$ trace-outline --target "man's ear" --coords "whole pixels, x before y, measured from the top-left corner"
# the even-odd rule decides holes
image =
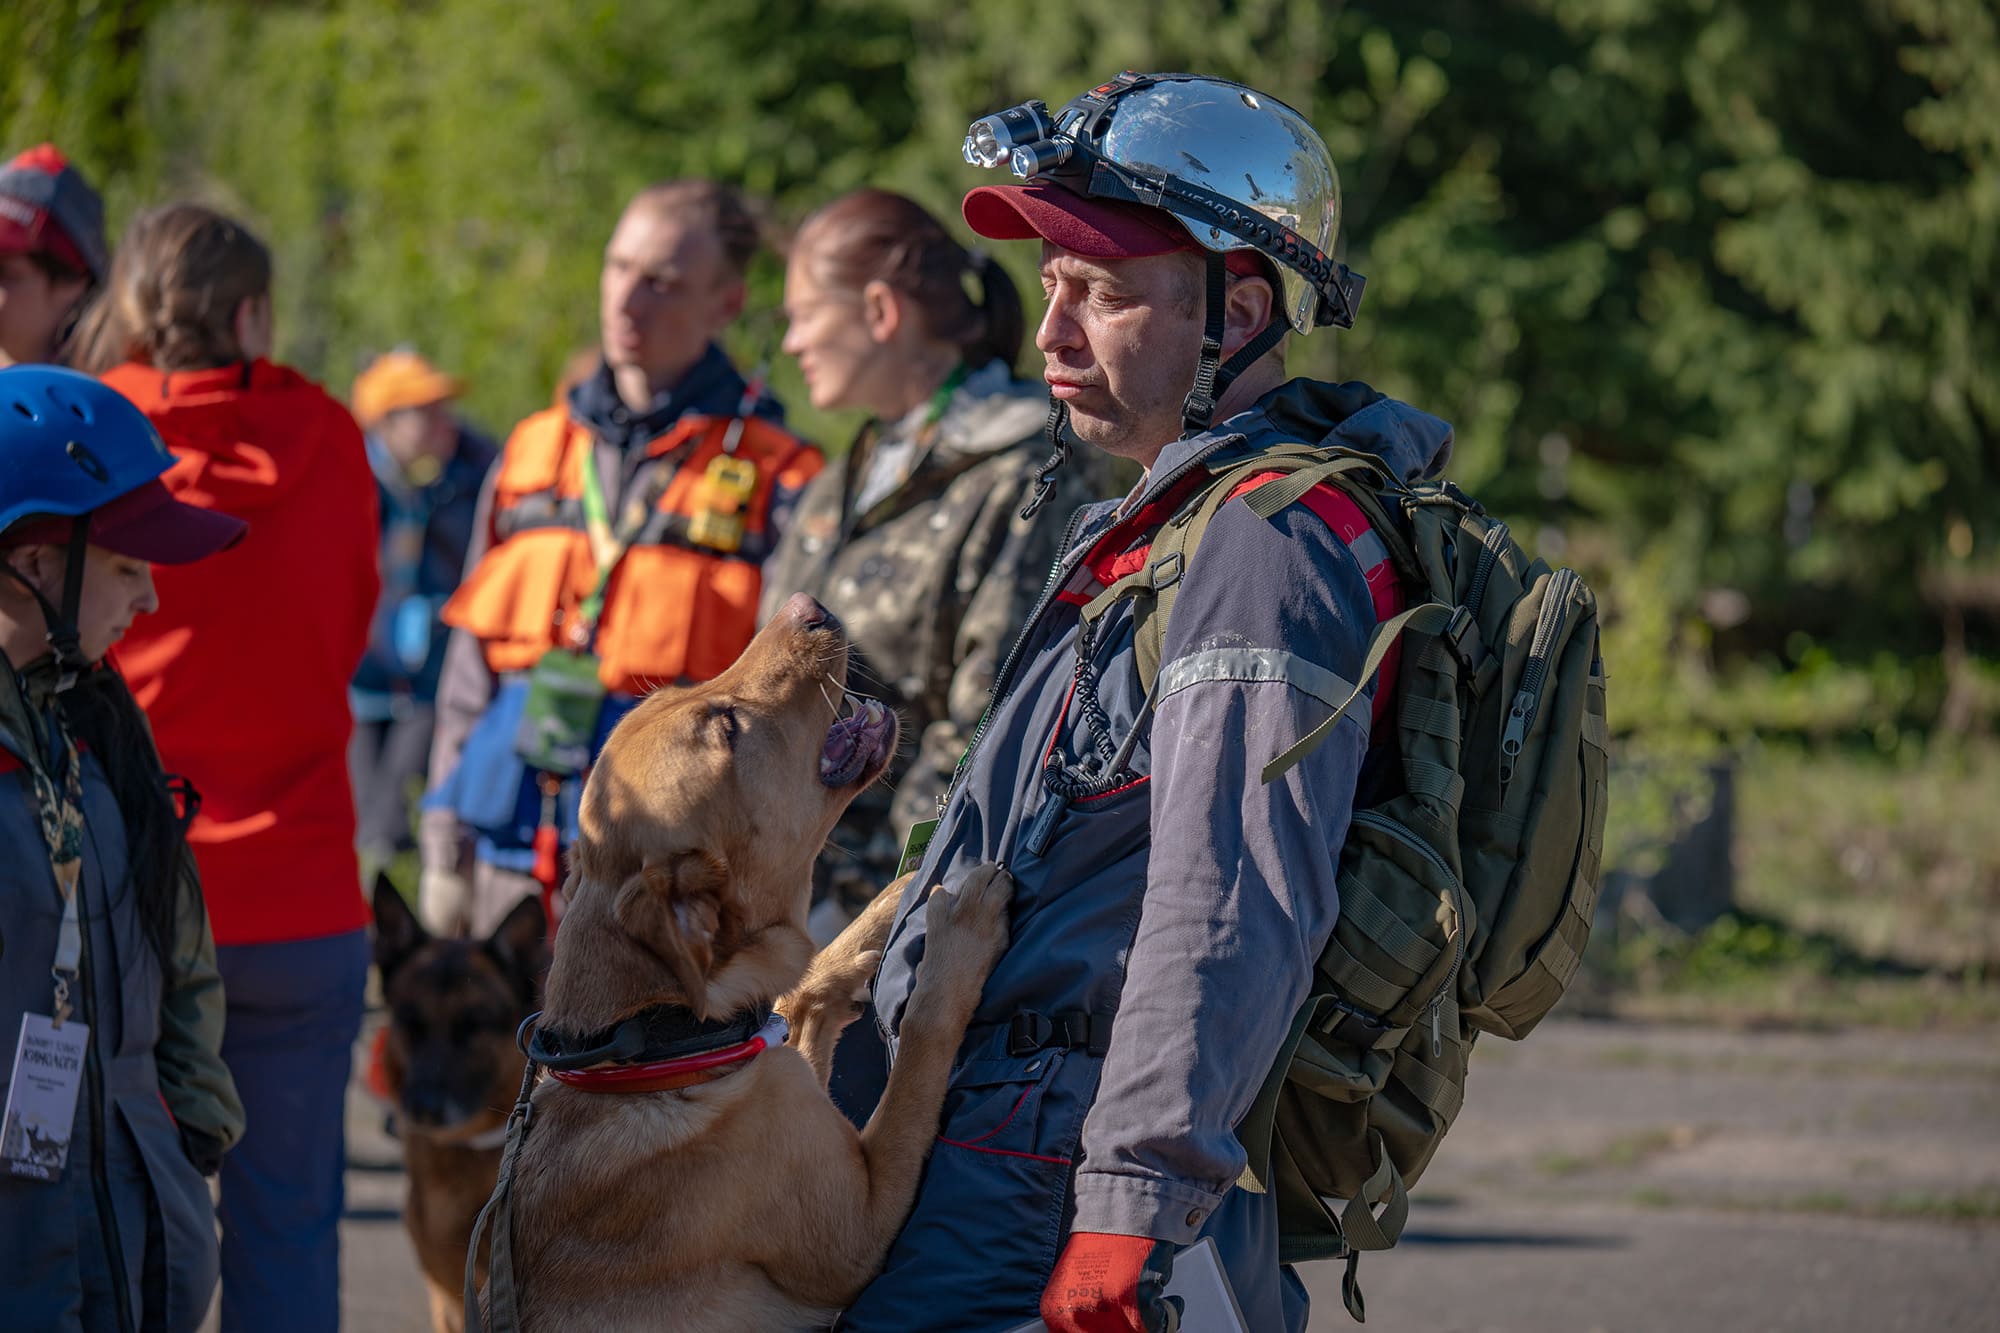
[[[385,986],[393,975],[430,937],[387,876],[378,873],[373,888],[373,908],[375,927],[373,946],[374,958]]]
[[[1271,322],[1275,308],[1276,294],[1270,281],[1261,276],[1233,277],[1226,285],[1225,304],[1226,319],[1223,340],[1223,360],[1227,360],[1259,333]]]
[[[675,979],[684,1003],[700,1018],[706,1018],[706,996],[710,974],[714,967],[716,939],[722,928],[723,900],[728,883],[726,863],[711,854],[699,851],[676,855],[665,862],[647,865],[621,885],[613,906],[613,916],[632,939],[660,959]]]

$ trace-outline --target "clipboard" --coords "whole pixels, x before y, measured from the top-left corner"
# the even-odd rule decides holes
[[[1164,1293],[1182,1298],[1184,1309],[1181,1325],[1181,1333],[1250,1333],[1221,1264],[1212,1238],[1204,1238],[1175,1255],[1171,1278]],[[1048,1333],[1046,1325],[1038,1318],[1011,1329],[1007,1333]]]

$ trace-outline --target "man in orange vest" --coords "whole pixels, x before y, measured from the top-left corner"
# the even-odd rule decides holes
[[[463,582],[441,613],[453,632],[437,694],[437,722],[422,831],[421,913],[432,930],[487,934],[522,896],[556,889],[560,848],[573,839],[580,780],[614,722],[654,685],[709,679],[731,663],[754,634],[762,567],[799,492],[823,464],[819,452],[782,429],[782,408],[737,372],[715,341],[745,305],[745,267],[758,245],[755,225],[736,190],[710,181],[681,180],[648,187],[627,204],[606,248],[600,290],[602,362],[559,403],[518,423],[484,488]]]

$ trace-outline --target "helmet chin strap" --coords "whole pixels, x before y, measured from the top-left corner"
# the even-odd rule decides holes
[[[20,583],[38,603],[44,617],[47,640],[51,647],[59,674],[56,692],[66,691],[89,665],[82,653],[77,619],[80,609],[83,575],[88,543],[89,514],[73,518],[66,548],[65,570],[61,607],[54,606],[39,588],[10,564],[0,561],[0,569]]]
[[[1183,439],[1208,430],[1220,400],[1232,383],[1247,369],[1279,343],[1290,328],[1281,310],[1274,309],[1270,322],[1225,363],[1220,360],[1225,329],[1227,278],[1225,255],[1211,251],[1206,254],[1205,316],[1202,349],[1194,384],[1183,404]]]

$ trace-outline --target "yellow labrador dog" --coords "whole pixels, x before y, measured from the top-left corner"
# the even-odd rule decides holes
[[[874,972],[896,898],[889,892],[816,960],[806,930],[811,862],[850,799],[885,768],[897,738],[893,714],[844,692],[848,652],[844,630],[803,594],[792,599],[725,674],[697,687],[660,689],[618,724],[588,780],[543,1013],[530,1050],[555,1073],[537,1088],[512,1183],[512,1294],[523,1330],[675,1329],[682,1333],[775,1333],[824,1327],[878,1270],[909,1209],[936,1130],[952,1060],[1007,931],[1008,876],[996,866],[928,899],[928,941],[887,1089],[867,1128],[857,1132],[825,1095],[832,1045]],[[784,1044],[774,1007],[797,1023],[797,1045]]]

